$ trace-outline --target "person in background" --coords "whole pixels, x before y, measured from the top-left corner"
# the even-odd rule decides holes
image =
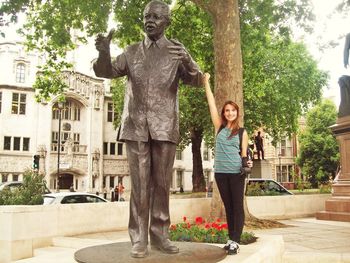
[[[118,194],[119,198],[118,201],[124,201],[123,195],[124,191],[124,185],[123,187],[122,182],[119,182],[118,185]]]

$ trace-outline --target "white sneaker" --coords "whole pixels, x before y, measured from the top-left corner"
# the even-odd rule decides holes
[[[227,251],[228,255],[233,255],[238,253],[240,249],[239,246],[239,244],[237,242],[233,241],[232,242],[229,246],[228,250]]]
[[[230,244],[235,242],[229,239],[223,248],[223,249],[228,250],[229,250]]]

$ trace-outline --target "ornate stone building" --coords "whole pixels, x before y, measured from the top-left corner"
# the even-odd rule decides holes
[[[129,183],[128,176],[128,169],[124,145],[116,141],[116,133],[113,126],[114,108],[108,84],[102,80],[76,71],[63,73],[69,89],[65,92],[66,100],[61,110],[58,106],[57,97],[46,103],[39,103],[35,101],[35,92],[32,86],[34,82],[38,66],[43,63],[43,58],[34,53],[26,53],[21,43],[3,42],[0,46],[0,62],[2,70],[0,72],[0,182],[22,180],[23,172],[33,166],[33,155],[40,155],[39,170],[44,174],[49,188],[54,191],[58,189],[67,190],[72,186],[78,191],[101,192],[105,186],[108,190],[120,181],[128,188]],[[58,158],[61,162],[58,168]]]

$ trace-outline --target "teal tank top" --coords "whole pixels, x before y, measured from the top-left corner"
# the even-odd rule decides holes
[[[215,173],[240,173],[241,165],[241,157],[239,153],[240,152],[239,141],[239,134],[235,135],[230,138],[231,130],[225,127],[217,134],[216,141],[215,152],[214,169]]]

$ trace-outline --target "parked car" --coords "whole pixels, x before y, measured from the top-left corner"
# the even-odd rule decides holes
[[[65,204],[86,203],[97,203],[108,202],[107,200],[94,194],[78,192],[61,192],[57,193],[52,193],[43,195],[44,200],[43,204],[45,205],[52,204]]]
[[[10,182],[5,182],[1,184],[0,185],[0,191],[2,191],[2,190],[7,188],[11,190],[11,189],[15,189],[20,187],[23,186],[23,182],[21,181],[12,181]],[[46,187],[48,186],[44,185],[44,190],[45,188],[44,193],[47,194],[52,192]]]
[[[246,195],[254,196],[267,195],[293,195],[293,193],[289,191],[283,186],[279,183],[272,179],[253,178],[249,178],[247,184]]]
[[[0,184],[0,191],[3,191],[5,189],[11,189],[9,190],[21,187],[23,184],[22,182],[18,181],[14,181],[12,182],[5,182]]]

